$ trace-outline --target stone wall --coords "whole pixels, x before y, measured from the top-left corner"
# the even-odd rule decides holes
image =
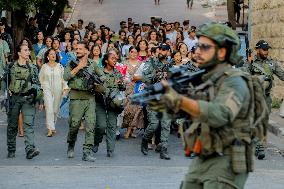
[[[252,23],[251,28],[252,35],[251,44],[252,49],[259,39],[263,39],[267,41],[273,49],[270,49],[270,56],[277,60],[281,63],[282,68],[284,68],[284,0],[250,0],[251,4],[251,19]],[[284,98],[284,82],[276,79],[273,90],[273,97],[280,99]]]

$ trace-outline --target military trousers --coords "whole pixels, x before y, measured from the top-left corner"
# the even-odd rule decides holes
[[[267,146],[267,136],[264,136],[263,140],[257,140],[256,143],[256,149],[257,153],[259,151],[265,151],[265,150]],[[271,113],[272,99],[270,95],[266,95],[265,99],[266,101],[269,113],[269,114]],[[266,121],[268,122],[269,120],[269,119],[268,117]],[[268,125],[268,123],[266,124]],[[267,134],[267,131],[266,132]]]
[[[74,146],[77,139],[77,135],[79,130],[80,125],[84,117],[85,127],[85,141],[83,145],[83,151],[88,152],[92,150],[94,139],[94,130],[96,119],[95,113],[96,109],[95,110],[96,106],[95,98],[90,98],[92,99],[72,99],[70,100],[69,111],[69,130],[67,138],[67,143],[68,143]]]
[[[7,143],[8,151],[13,152],[17,151],[16,150],[16,138],[18,130],[18,119],[20,112],[21,111],[22,111],[23,117],[24,135],[25,149],[27,153],[30,150],[35,148],[34,141],[34,124],[35,114],[36,112],[35,105],[31,100],[30,98],[22,96],[11,96],[9,106],[10,104],[8,115],[7,137]]]
[[[197,158],[193,159],[189,167],[189,169],[184,179],[181,184],[180,189],[243,189],[248,176],[248,173],[239,174],[235,174],[232,170],[231,161],[231,157],[226,155],[224,156],[217,156],[206,159]]]
[[[271,113],[272,99],[270,95],[267,95],[265,99],[266,101],[269,113]]]
[[[106,141],[107,151],[110,152],[114,152],[116,139],[116,133],[117,121],[117,117],[119,113],[114,111],[110,108],[108,108],[103,104],[105,103],[97,102],[96,107],[96,114],[97,120],[95,130],[94,141],[94,145],[99,145],[102,141],[103,139],[103,135],[106,134]]]
[[[144,133],[144,134],[143,138],[147,140],[148,141],[150,141],[155,133],[155,132],[161,122],[161,146],[167,148],[168,144],[168,140],[170,132],[171,119],[170,119],[166,113],[162,113],[162,114],[161,118],[157,117],[159,116],[158,114],[160,113],[150,110],[147,106],[147,111],[148,125]]]

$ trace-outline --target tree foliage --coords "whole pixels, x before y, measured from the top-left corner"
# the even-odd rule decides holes
[[[63,5],[61,4],[63,3],[65,4],[69,1],[67,0],[0,0],[0,7],[4,10],[12,11],[23,10],[27,13],[31,11],[33,11],[40,8],[46,10],[53,10],[57,8],[57,6]]]
[[[2,7],[2,9],[10,11],[24,10],[28,12],[31,11],[39,5],[40,3],[44,1],[45,0],[0,0],[0,7]],[[49,0],[47,1],[51,1],[53,0]]]
[[[37,13],[37,14],[41,15],[45,15],[45,19],[48,20],[45,26],[46,26],[45,30],[46,34],[50,35],[53,33],[60,16],[63,12],[65,5],[67,5],[68,1],[69,0],[0,0],[0,9],[10,11],[12,14],[12,27],[14,31],[15,32],[13,32],[16,37],[16,42],[17,42],[22,39],[23,35],[26,25],[27,21],[27,17],[26,15],[31,12]]]

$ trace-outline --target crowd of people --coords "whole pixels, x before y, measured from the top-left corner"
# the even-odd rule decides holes
[[[121,20],[119,31],[113,31],[108,27],[103,25],[97,28],[94,23],[90,22],[85,26],[84,21],[80,19],[77,23],[66,26],[61,19],[53,36],[45,36],[44,32],[37,29],[36,19],[31,17],[25,32],[25,36],[14,51],[10,40],[9,27],[5,22],[0,22],[1,29],[4,33],[0,39],[1,45],[1,61],[1,72],[4,76],[5,65],[9,65],[11,70],[11,65],[8,60],[11,51],[16,55],[15,62],[25,62],[25,56],[27,62],[39,70],[35,77],[36,77],[43,92],[43,97],[40,103],[44,105],[46,117],[47,137],[51,137],[56,134],[56,121],[58,117],[68,118],[73,121],[75,115],[72,114],[72,100],[74,95],[72,91],[72,81],[66,72],[71,72],[74,67],[70,67],[70,62],[79,63],[78,53],[82,53],[78,47],[86,47],[88,61],[96,65],[98,69],[95,73],[104,72],[104,76],[114,68],[115,72],[112,77],[117,77],[119,72],[122,76],[120,80],[125,89],[121,94],[125,100],[123,100],[123,107],[116,111],[112,111],[110,107],[105,115],[107,109],[103,99],[97,93],[94,107],[96,123],[88,122],[89,115],[82,114],[80,118],[80,129],[85,129],[88,134],[93,133],[92,128],[96,128],[93,144],[96,148],[100,143],[105,132],[107,136],[107,142],[110,146],[108,150],[113,153],[115,140],[122,136],[126,139],[137,136],[137,131],[146,129],[148,125],[152,125],[151,120],[157,119],[158,122],[154,124],[156,132],[155,137],[150,135],[151,140],[147,143],[151,149],[156,147],[162,141],[167,139],[163,139],[164,135],[168,138],[168,134],[163,135],[163,129],[156,129],[156,127],[161,127],[156,115],[148,116],[149,110],[144,106],[131,104],[130,96],[134,94],[142,91],[146,83],[142,77],[145,66],[145,62],[158,59],[164,57],[171,67],[173,66],[177,67],[190,62],[194,59],[195,44],[199,43],[195,35],[196,30],[196,26],[190,26],[189,20],[185,20],[182,24],[178,22],[173,23],[164,21],[158,17],[152,17],[150,24],[145,23],[141,24],[133,22],[132,18],[128,18],[127,22]],[[18,136],[22,137],[27,135],[25,127],[27,118],[23,115],[23,111],[20,107],[17,114],[13,115],[13,119],[18,116]],[[23,50],[23,46],[27,47],[30,53],[22,56],[18,54]],[[171,124],[167,122],[167,130],[169,133]],[[125,128],[125,134],[120,134],[121,128]],[[19,86],[26,87],[27,84],[20,83]],[[108,89],[112,82],[106,82]],[[177,130],[174,126],[171,130]],[[17,94],[23,92],[18,90]],[[73,136],[70,138],[77,138]]]
[[[85,143],[83,147],[84,155],[82,160],[93,161],[90,151],[97,152],[104,135],[106,133],[107,151],[107,156],[112,157],[114,152],[115,140],[122,136],[126,139],[135,138],[139,129],[144,131],[142,139],[141,152],[147,156],[149,148],[160,152],[160,159],[170,159],[167,150],[169,135],[171,131],[176,131],[178,136],[182,136],[182,129],[185,125],[185,121],[181,119],[173,119],[167,114],[154,111],[144,104],[136,104],[131,101],[132,95],[142,92],[145,86],[149,86],[167,78],[167,73],[171,67],[179,67],[185,64],[191,72],[200,70],[196,64],[196,49],[208,50],[212,47],[200,44],[196,36],[197,26],[190,26],[190,21],[186,20],[182,22],[168,22],[159,17],[151,17],[150,23],[135,23],[132,18],[120,22],[120,27],[118,31],[114,31],[103,25],[96,27],[92,21],[85,26],[83,20],[79,19],[77,23],[67,26],[61,19],[53,36],[46,36],[37,27],[35,18],[30,18],[24,37],[15,50],[11,42],[10,30],[5,19],[0,22],[0,29],[1,33],[0,44],[1,62],[0,71],[2,78],[6,78],[4,72],[6,66],[9,74],[13,71],[19,73],[19,78],[15,77],[16,81],[10,81],[13,77],[7,77],[6,89],[11,97],[16,96],[14,104],[19,103],[14,113],[8,114],[8,121],[14,119],[8,127],[8,136],[12,137],[8,141],[8,151],[14,152],[15,144],[15,131],[17,130],[19,136],[24,136],[33,144],[33,131],[28,133],[26,127],[33,125],[32,120],[27,114],[20,97],[30,98],[30,93],[28,89],[37,84],[42,91],[42,99],[38,101],[40,109],[45,108],[46,117],[47,137],[51,137],[56,134],[56,122],[58,117],[64,117],[69,118],[68,149],[68,157],[73,158],[78,129],[85,129]],[[15,52],[15,63],[9,63],[9,52]],[[25,71],[21,70],[20,62],[26,65]],[[190,149],[185,149],[185,154],[190,157]],[[281,70],[277,67],[280,79],[282,79]],[[122,135],[120,132],[122,127],[126,130]],[[28,111],[31,111],[32,107],[27,106]],[[26,148],[36,150],[31,146]],[[14,117],[18,117],[16,124]],[[17,62],[19,67],[14,66]]]
[[[143,130],[141,152],[146,156],[151,148],[160,153],[160,159],[170,160],[167,149],[170,132],[175,130],[181,137],[184,127],[190,127],[184,138],[185,155],[195,158],[181,188],[201,188],[206,184],[211,188],[224,187],[234,188],[235,184],[242,189],[249,173],[253,168],[253,143],[251,139],[262,134],[258,141],[256,155],[260,160],[265,157],[264,148],[271,101],[270,92],[274,74],[284,81],[284,72],[274,60],[268,58],[268,51],[270,47],[266,41],[260,40],[255,46],[257,54],[253,60],[249,58],[243,68],[247,72],[259,77],[254,79],[239,69],[235,69],[241,59],[238,53],[240,46],[240,39],[231,28],[219,23],[206,24],[199,28],[190,25],[190,21],[176,22],[167,22],[158,17],[152,17],[150,23],[136,24],[131,17],[127,21],[121,21],[119,31],[114,31],[103,25],[97,28],[92,21],[84,27],[84,21],[80,19],[77,24],[73,24],[69,27],[60,21],[53,36],[47,36],[37,28],[36,19],[30,18],[25,37],[21,41],[14,49],[10,41],[9,29],[4,18],[0,23],[0,47],[2,87],[6,92],[9,99],[7,136],[8,158],[15,158],[17,132],[25,138],[26,158],[31,159],[40,154],[34,143],[34,122],[37,103],[39,110],[45,109],[47,133],[47,138],[56,135],[56,122],[58,117],[68,117],[69,121],[67,158],[74,158],[75,146],[79,129],[85,129],[85,140],[83,146],[83,161],[95,162],[94,157],[105,135],[107,152],[107,157],[114,157],[116,140],[121,136],[121,128],[125,128],[124,139],[135,138],[138,130]],[[203,74],[198,83],[187,86],[192,88],[186,92],[173,89],[167,81],[170,68],[187,69],[186,73],[196,72]],[[142,101],[133,101],[133,95],[142,93],[146,86],[151,86],[160,82],[165,93],[158,97],[153,94],[153,100],[146,103]],[[255,123],[260,130],[252,135],[251,123]],[[172,118],[182,111],[191,117]],[[14,62],[9,63],[10,52],[14,52]],[[60,115],[63,108],[67,109],[68,115]],[[218,180],[221,176],[224,180]]]

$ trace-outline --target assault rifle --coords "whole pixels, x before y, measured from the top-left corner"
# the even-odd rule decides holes
[[[103,82],[100,78],[100,77],[95,74],[90,73],[87,69],[88,68],[84,68],[82,69],[76,74],[80,77],[84,77],[86,79],[88,88],[90,89],[90,92],[94,94],[96,89],[97,84],[98,85],[102,85],[103,83]],[[73,69],[78,66],[78,62],[71,61],[70,64],[71,68]]]
[[[180,68],[173,67],[169,69],[168,74],[167,72],[169,86],[174,88],[177,92],[183,94],[187,92],[188,88],[191,83],[194,87],[195,86],[200,82],[200,77],[205,73],[204,69],[200,70],[200,69],[193,72],[188,71],[189,67],[186,65],[182,66],[178,67]],[[161,97],[165,92],[165,89],[161,82],[160,82],[149,86],[144,89],[143,92],[136,94],[132,95],[131,98],[132,104],[141,105],[147,104],[151,101],[159,101]]]

